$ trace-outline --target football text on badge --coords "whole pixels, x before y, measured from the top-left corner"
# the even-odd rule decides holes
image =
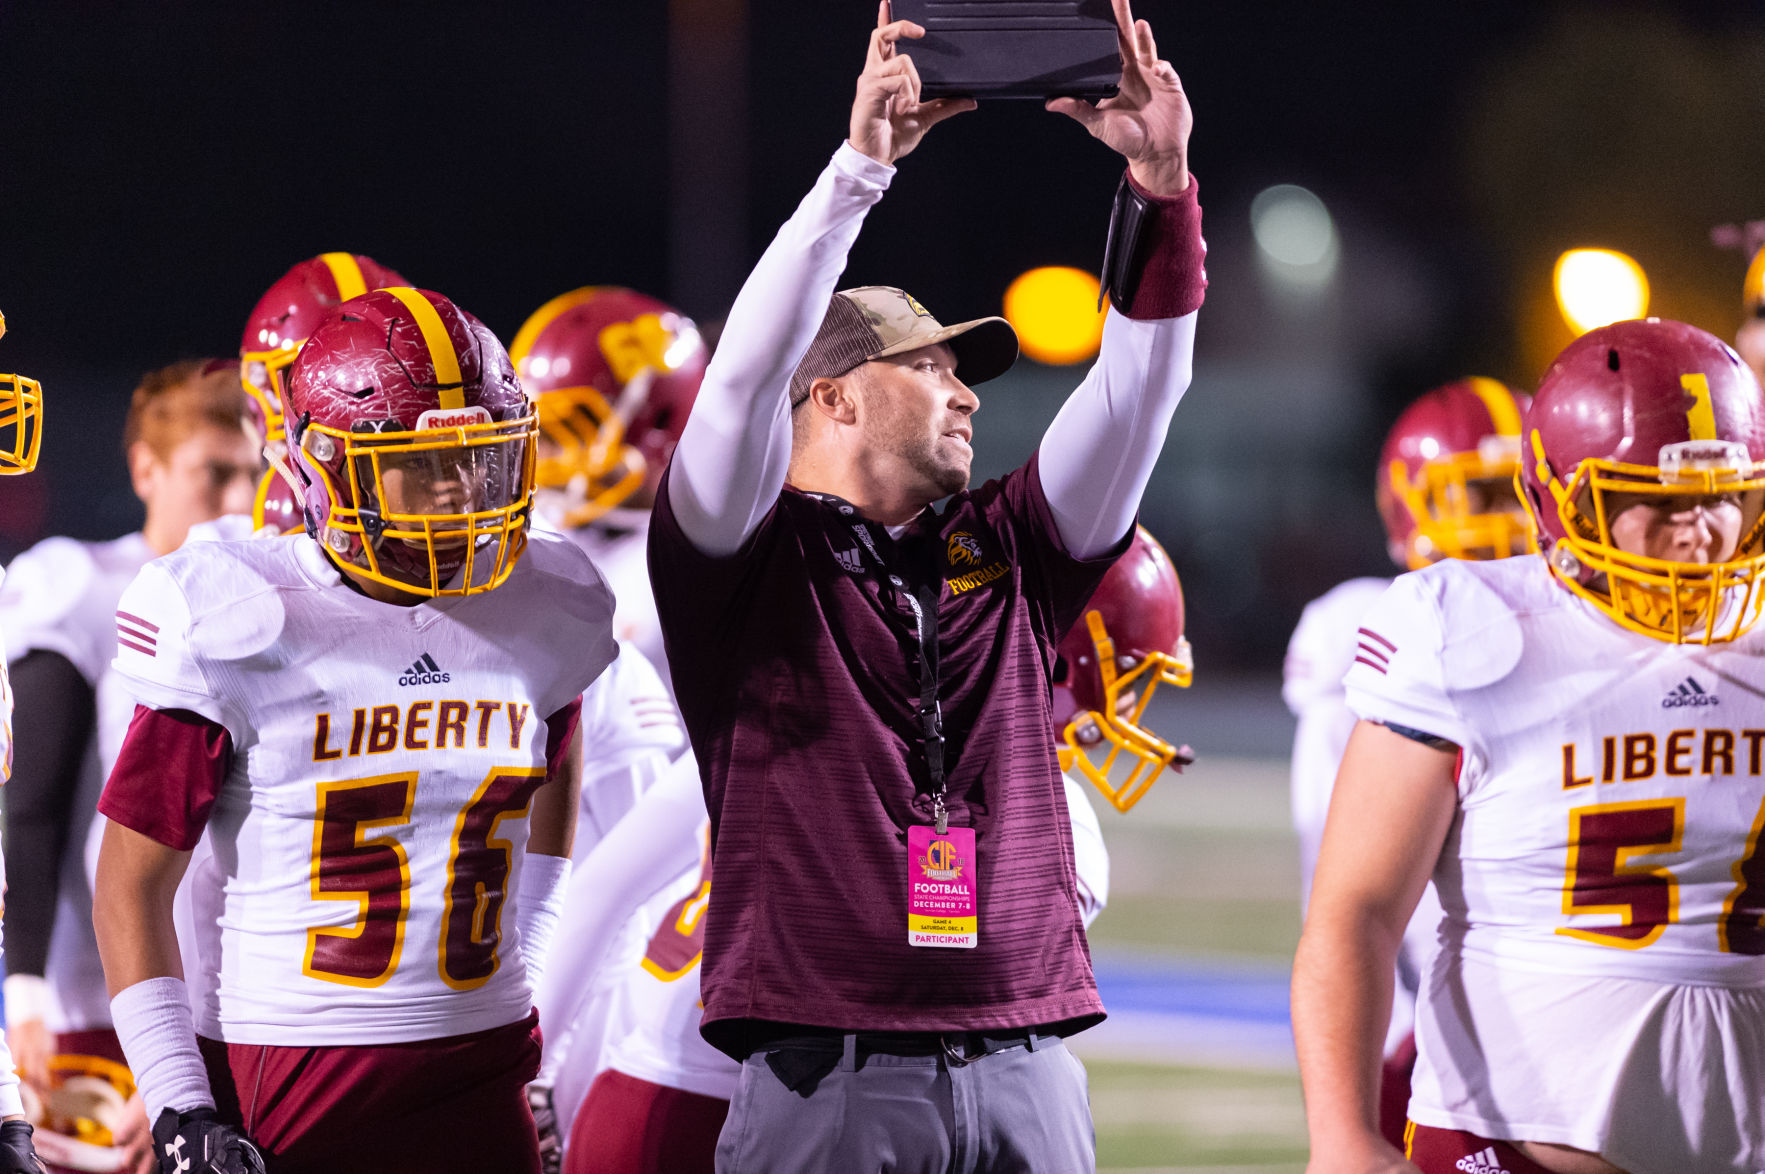
[[[978,943],[978,909],[974,828],[951,827],[941,836],[928,826],[911,826],[908,830],[908,944],[919,947],[974,948]]]

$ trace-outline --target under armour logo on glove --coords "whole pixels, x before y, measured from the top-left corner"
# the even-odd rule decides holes
[[[169,1108],[161,1113],[154,1126],[153,1137],[161,1152],[159,1167],[161,1174],[266,1174],[264,1159],[252,1141],[238,1128],[220,1122],[213,1109],[199,1109],[181,1114]]]
[[[0,1124],[0,1174],[46,1174],[46,1168],[34,1150],[32,1126],[23,1121],[7,1121]]]

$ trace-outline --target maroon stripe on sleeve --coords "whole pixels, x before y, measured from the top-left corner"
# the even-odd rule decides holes
[[[195,848],[234,756],[227,729],[198,714],[182,710],[158,710],[137,706],[115,764],[97,809],[108,818],[179,852]]]
[[[1365,627],[1361,627],[1357,630],[1359,635],[1367,637],[1380,644],[1394,654],[1397,650],[1397,646],[1389,640]]]
[[[137,616],[119,610],[115,614],[118,619],[135,625],[151,633],[157,634],[160,630],[158,626]]]
[[[1355,663],[1365,664],[1377,671],[1383,675],[1388,675],[1388,670],[1386,666],[1364,656],[1356,656]]]
[[[128,647],[152,657],[156,655],[156,648],[138,643],[126,637],[119,630],[118,643],[123,646]]]
[[[582,701],[580,696],[546,719],[547,734],[546,753],[547,775],[548,779],[556,776],[572,739],[580,723]]]

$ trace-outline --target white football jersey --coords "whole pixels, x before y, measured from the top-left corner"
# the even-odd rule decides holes
[[[1541,559],[1523,556],[1492,562],[1447,562],[1399,577],[1361,626],[1358,652],[1347,678],[1349,704],[1359,716],[1447,738],[1461,747],[1457,813],[1433,876],[1445,911],[1440,950],[1417,1007],[1419,1061],[1410,1116],[1420,1123],[1589,1148],[1628,1168],[1758,1172],[1765,1164],[1765,868],[1765,630],[1710,647],[1668,644],[1622,629],[1552,581]]]
[[[508,581],[492,592],[401,607],[377,602],[349,588],[317,545],[303,535],[264,540],[194,543],[144,569],[122,600],[116,665],[144,706],[195,711],[229,731],[234,757],[207,824],[212,854],[192,883],[204,973],[190,977],[198,1031],[226,1042],[274,1045],[346,1045],[442,1038],[507,1024],[526,1016],[532,1001],[509,895],[519,890],[531,795],[545,781],[546,719],[579,696],[614,658],[611,591],[579,549],[537,531]]]
[[[1289,644],[1284,664],[1283,699],[1297,720],[1291,763],[1291,800],[1293,821],[1300,848],[1302,910],[1307,905],[1336,775],[1349,737],[1357,720],[1349,708],[1343,679],[1357,654],[1361,622],[1388,588],[1392,580],[1366,577],[1345,581],[1306,606]],[[1392,1008],[1384,1049],[1387,1055],[1405,1044],[1413,1029],[1416,992],[1431,960],[1442,911],[1432,883],[1425,890],[1407,926],[1399,955]]]
[[[647,553],[649,514],[646,510],[621,509],[592,525],[565,531],[568,537],[586,551],[610,584],[617,600],[614,632],[620,640],[635,645],[656,668],[672,699],[672,684],[648,570]]]
[[[4,631],[6,660],[14,663],[35,650],[55,653],[67,659],[95,692],[95,733],[84,757],[70,809],[69,831],[57,886],[56,911],[45,969],[49,995],[44,1022],[52,1033],[107,1028],[111,1023],[108,994],[92,928],[91,888],[82,853],[107,773],[100,748],[108,738],[119,742],[133,705],[118,708],[108,687],[115,648],[116,610],[123,591],[153,555],[142,534],[135,533],[99,544],[60,537],[46,539],[16,557],[0,590],[0,630]]]

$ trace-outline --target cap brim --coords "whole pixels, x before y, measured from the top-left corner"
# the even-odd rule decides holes
[[[942,343],[949,344],[957,359],[957,374],[968,386],[978,385],[1005,373],[1013,366],[1019,352],[1017,334],[1007,320],[996,315],[942,327],[922,334],[916,334],[876,353],[872,358],[883,358]]]

